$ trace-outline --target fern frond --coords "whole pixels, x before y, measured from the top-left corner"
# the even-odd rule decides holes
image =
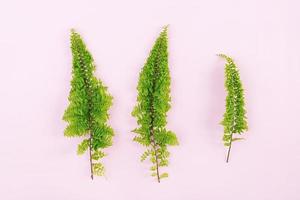
[[[233,134],[240,134],[245,131],[248,130],[248,126],[247,122],[244,97],[244,92],[240,78],[239,72],[232,58],[229,57],[223,54],[218,55],[223,58],[228,62],[225,65],[225,87],[227,92],[226,103],[226,110],[224,114],[223,119],[221,123],[224,128],[224,135],[223,137],[224,145],[229,147],[226,161],[228,162],[232,143],[234,141],[241,140],[238,138],[233,138]]]
[[[167,38],[167,27],[164,27],[156,41],[145,64],[140,73],[139,80],[137,88],[138,92],[137,103],[132,112],[132,116],[136,117],[139,127],[132,131],[138,135],[132,139],[149,149],[145,151],[141,158],[143,162],[148,156],[153,164],[151,168],[152,176],[156,176],[159,183],[161,178],[166,177],[164,174],[160,174],[159,169],[161,167],[168,166],[168,158],[169,154],[167,150],[167,145],[178,145],[178,141],[176,136],[173,132],[166,130],[167,120],[167,113],[170,108],[170,103],[171,99],[170,94],[170,86],[171,80],[168,65],[168,53],[167,49],[168,45]]]
[[[98,163],[93,163],[93,160],[98,160],[104,156],[104,154],[101,150],[112,145],[112,138],[114,134],[112,128],[107,123],[108,117],[109,119],[108,111],[112,104],[112,96],[108,93],[107,89],[100,80],[99,80],[94,76],[95,66],[93,58],[79,34],[72,30],[71,33],[71,47],[73,59],[71,89],[68,100],[69,100],[69,105],[64,114],[63,118],[68,124],[63,134],[68,137],[74,137],[89,136],[89,139],[85,139],[78,146],[77,154],[84,154],[89,148],[91,171],[91,177],[93,180],[93,175],[102,175],[104,172],[104,168],[102,164]]]

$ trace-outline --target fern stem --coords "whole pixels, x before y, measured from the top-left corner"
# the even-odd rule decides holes
[[[156,171],[158,183],[160,183],[159,165],[158,157],[157,152],[157,147],[154,136],[154,102],[154,94],[156,86],[156,77],[158,72],[157,71],[157,66],[158,61],[157,60],[154,66],[154,73],[152,89],[152,95],[150,101],[150,111],[151,117],[150,134],[151,134],[150,137],[154,152],[155,156]],[[159,46],[160,48],[160,43]]]
[[[231,150],[232,142],[233,133],[232,132],[230,139],[229,147],[227,153],[226,163],[230,162],[229,161],[230,154]]]
[[[93,174],[93,168],[92,153],[92,133],[90,133],[89,144],[89,155],[90,165],[91,177],[92,181],[94,177]]]
[[[154,152],[155,156],[156,171],[158,183],[160,183],[160,182],[159,165],[157,151],[157,147],[154,136],[154,110],[153,106],[154,102],[154,98],[152,95],[151,99],[150,103],[151,103],[150,111],[151,115],[150,134],[150,138]],[[153,90],[154,92],[155,84],[155,80],[153,86]]]
[[[154,140],[154,133],[153,126],[150,132],[151,134],[151,138],[152,146],[154,151],[155,157],[156,171],[158,183],[160,183],[160,180],[159,167],[157,152],[156,144]]]
[[[93,169],[92,152],[92,141],[93,135],[91,129],[92,129],[93,121],[91,117],[91,99],[92,93],[90,89],[90,85],[87,76],[87,72],[85,71],[81,67],[81,73],[83,74],[83,78],[86,88],[88,96],[88,129],[90,130],[89,147],[89,155],[90,165],[91,177],[92,181],[94,177]],[[83,59],[80,55],[79,60],[80,64],[83,66],[85,66],[83,60]]]

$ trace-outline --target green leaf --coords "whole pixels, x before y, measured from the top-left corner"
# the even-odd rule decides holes
[[[166,131],[164,128],[163,130],[157,131],[156,131],[155,135],[155,139],[157,142],[159,144],[163,146],[167,144],[168,145],[178,145],[178,141],[176,136],[173,132],[169,131]]]
[[[106,154],[101,151],[97,150],[99,151],[94,152],[92,155],[92,159],[94,160],[98,160],[104,157]]]
[[[133,141],[137,142],[144,146],[149,146],[150,144],[150,142],[146,139],[140,136],[135,136],[133,139]]]
[[[89,140],[87,139],[83,140],[78,146],[77,150],[77,154],[80,155],[84,154],[87,150],[89,146]]]
[[[146,160],[151,154],[151,150],[146,150],[141,156],[141,160],[142,162]]]
[[[150,160],[152,163],[156,163],[156,159],[155,156],[151,156]]]
[[[159,164],[159,166],[164,167],[164,166],[168,166],[169,163],[167,159],[162,159]]]
[[[156,165],[153,166],[149,169],[152,171],[156,171],[157,169]]]
[[[101,163],[93,163],[92,167],[93,171],[93,174],[97,176],[103,176],[105,172],[104,167]]]
[[[164,173],[160,175],[160,177],[161,179],[166,178],[168,177],[168,173]]]
[[[234,138],[233,137],[232,142],[242,140],[244,140],[244,138]]]
[[[158,173],[154,172],[150,175],[154,177],[158,175],[156,174]]]

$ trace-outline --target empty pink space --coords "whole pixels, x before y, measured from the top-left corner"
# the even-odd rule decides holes
[[[225,0],[154,0],[150,1],[136,0],[119,1],[89,0],[53,0],[45,1],[31,0],[23,1],[0,1],[0,111],[1,132],[0,147],[0,200],[96,200],[100,199],[161,200],[300,200],[300,50],[300,2],[296,0],[253,0],[249,1]],[[90,180],[88,155],[76,156],[76,148],[81,139],[69,139],[62,136],[66,123],[61,119],[68,102],[67,98],[70,90],[72,60],[69,40],[70,28],[74,28],[81,34],[94,58],[97,66],[96,74],[108,87],[114,98],[114,103],[110,111],[110,124],[116,132],[113,146],[104,151],[109,155],[103,159],[106,169],[105,176]],[[136,121],[130,114],[136,102],[138,75],[162,27],[169,23],[169,64],[172,81],[171,93],[172,107],[168,114],[168,128],[177,134],[180,145],[171,148],[170,166],[166,169],[170,176],[159,184],[150,175],[150,162],[141,163],[139,159],[144,150],[142,146],[132,141],[134,134],[130,131],[137,126]],[[224,72],[224,60],[216,57],[219,52],[233,57],[239,69],[244,87],[249,129],[244,135],[245,140],[234,143],[229,164],[225,163],[226,149],[222,144],[223,127],[219,124],[225,109]]]

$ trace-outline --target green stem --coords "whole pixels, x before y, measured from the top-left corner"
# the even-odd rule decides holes
[[[150,99],[150,114],[151,118],[150,131],[150,138],[154,152],[155,156],[156,171],[158,183],[160,183],[159,163],[158,158],[157,149],[157,145],[155,141],[154,134],[154,99],[154,94],[156,86],[156,77],[158,73],[157,70],[158,61],[156,59],[156,62],[154,66],[154,73],[152,89],[152,95]],[[160,43],[159,46],[160,48]]]
[[[155,141],[154,134],[154,110],[153,105],[154,101],[154,97],[152,96],[150,100],[151,107],[150,108],[151,119],[150,130],[150,138],[152,145],[152,147],[154,151],[155,157],[156,171],[158,183],[160,183],[160,182],[159,165],[157,151],[157,145]],[[153,86],[153,93],[154,91],[155,85],[154,83]],[[155,83],[155,81],[153,82]]]
[[[151,132],[151,141],[155,156],[156,171],[158,183],[160,183],[160,179],[159,168],[158,158],[156,144],[154,138],[154,131],[153,129],[149,132]]]
[[[230,154],[231,150],[232,142],[233,133],[232,132],[230,139],[229,147],[228,150],[227,154],[226,163],[230,162],[229,161]]]
[[[89,155],[90,165],[91,177],[92,181],[94,177],[93,174],[93,168],[92,153],[92,133],[90,133],[89,144]]]
[[[81,67],[81,72],[83,76],[83,78],[86,88],[88,96],[88,127],[90,132],[89,145],[89,155],[90,165],[91,177],[92,181],[94,177],[93,168],[92,151],[92,140],[93,136],[92,131],[93,120],[91,118],[91,101],[92,91],[90,90],[90,86],[87,75],[87,71],[86,71],[82,68]],[[83,60],[83,59],[80,55],[79,60],[81,66],[85,66]]]

